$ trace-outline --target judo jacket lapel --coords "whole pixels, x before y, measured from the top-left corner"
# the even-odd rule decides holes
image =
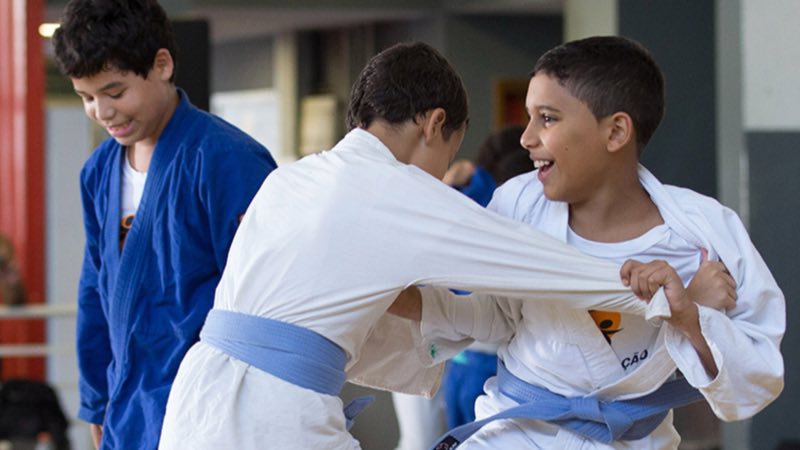
[[[140,203],[120,254],[115,286],[112,291],[112,302],[116,304],[114,308],[119,314],[115,322],[129,326],[132,320],[131,316],[135,307],[135,301],[141,289],[149,282],[155,282],[148,274],[149,265],[153,259],[153,225],[160,208],[171,206],[159,201],[159,197],[165,196],[165,184],[169,177],[169,167],[177,152],[180,139],[179,133],[188,133],[191,126],[188,117],[188,102],[183,98],[158,140],[148,169],[148,173]],[[119,223],[120,187],[119,179],[120,167],[115,167],[116,182],[112,181],[112,195],[110,216],[116,216],[117,224],[114,228],[118,240]],[[118,158],[114,165],[119,166],[122,158]]]

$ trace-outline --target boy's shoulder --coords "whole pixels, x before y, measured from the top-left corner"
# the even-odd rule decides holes
[[[663,184],[647,170],[642,167],[639,172],[641,182],[657,206],[668,225],[686,239],[691,242],[711,248],[715,248],[720,255],[724,252],[728,255],[728,259],[732,261],[729,250],[733,251],[748,242],[748,234],[742,220],[734,210],[722,204],[715,199],[687,188]]]
[[[669,193],[672,198],[678,201],[679,206],[703,207],[718,208],[728,208],[714,198],[700,193],[688,188],[665,184],[664,186],[665,190]]]
[[[187,136],[178,136],[175,144],[181,148],[179,157],[185,167],[193,167],[201,180],[226,180],[232,175],[260,186],[266,176],[277,168],[277,163],[267,148],[245,132],[220,117],[190,105],[182,114],[185,116],[181,121],[187,121]],[[224,189],[223,182],[217,181],[220,189]]]
[[[536,169],[516,176],[506,181],[496,189],[495,195],[501,194],[504,196],[513,197],[517,197],[523,194],[532,195],[537,195],[544,192],[541,183],[538,179]]]
[[[657,205],[666,202],[666,206],[685,212],[689,212],[696,211],[702,213],[716,211],[731,210],[712,197],[700,193],[688,188],[672,185],[662,183],[656,176],[640,164],[638,171],[640,183],[653,199]]]
[[[185,127],[186,133],[179,139],[197,146],[211,152],[218,151],[234,146],[249,150],[267,150],[262,145],[244,131],[215,115],[189,104],[184,108],[180,108],[176,113],[182,115],[181,122],[185,122],[189,125]]]
[[[518,175],[508,180],[496,189],[490,204],[490,208],[504,216],[526,221],[532,210],[543,205],[546,200],[542,184],[538,179],[536,170]]]
[[[712,197],[697,192],[687,188],[669,185],[664,185],[665,190],[669,195],[672,201],[672,205],[682,211],[684,215],[697,223],[702,223],[706,225],[704,229],[708,232],[712,231],[717,234],[722,233],[724,228],[732,227],[743,230],[745,229],[742,221],[737,212]]]

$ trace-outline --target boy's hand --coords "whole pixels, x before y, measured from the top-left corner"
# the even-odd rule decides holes
[[[728,310],[735,307],[737,298],[736,287],[736,283],[722,262],[712,261],[707,260],[708,253],[705,249],[701,249],[702,261],[700,266],[687,288],[689,298],[702,305],[719,310]]]
[[[718,375],[718,368],[709,347],[702,334],[699,321],[699,310],[689,295],[675,269],[664,261],[658,260],[646,264],[633,260],[628,260],[623,265],[620,272],[623,284],[630,287],[637,296],[646,300],[650,300],[659,287],[663,287],[670,306],[671,316],[666,322],[684,334],[696,351],[701,362],[708,375],[713,379]],[[702,292],[706,292],[707,283],[698,281],[696,289],[704,288]],[[703,278],[709,277],[715,279],[721,278],[719,276],[705,274]]]
[[[626,286],[630,287],[636,296],[644,300],[649,301],[659,288],[663,287],[670,306],[671,316],[668,320],[672,325],[685,332],[690,329],[699,328],[697,309],[690,297],[675,269],[664,260],[657,260],[647,263],[643,263],[632,259],[626,261],[623,265],[620,272],[622,283]]]
[[[442,181],[449,186],[457,187],[467,185],[475,172],[475,166],[470,160],[458,160],[452,163],[452,164],[445,174]]]
[[[421,294],[419,290],[416,286],[411,286],[400,293],[388,310],[389,313],[412,320],[421,321],[422,308],[421,301]]]
[[[90,423],[90,432],[92,441],[94,445],[95,449],[99,449],[102,439],[103,429],[102,425]]]

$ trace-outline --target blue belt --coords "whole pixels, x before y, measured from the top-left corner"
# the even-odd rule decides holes
[[[605,402],[593,397],[581,397],[567,398],[521,380],[508,371],[502,361],[498,361],[497,381],[500,392],[519,403],[519,405],[482,420],[465,424],[450,431],[437,441],[431,450],[449,450],[454,449],[482,427],[492,421],[504,419],[525,419],[546,421],[568,429],[590,439],[609,444],[616,440],[636,440],[648,436],[664,419],[671,409],[689,404],[702,399],[702,394],[682,378],[667,382],[654,392],[639,398],[628,400]]]
[[[328,395],[338,396],[346,380],[345,368],[347,360],[345,352],[338,345],[314,331],[288,323],[256,316],[216,309],[212,309],[208,315],[200,335],[202,341],[237,359],[295,385]],[[374,399],[370,397],[362,397],[354,400],[344,408],[348,430],[352,425],[352,419]]]

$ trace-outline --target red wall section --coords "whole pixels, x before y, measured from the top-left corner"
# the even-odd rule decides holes
[[[43,0],[2,0],[0,4],[0,96],[0,231],[12,239],[30,303],[41,303],[45,302],[44,261],[44,228],[45,216],[44,181],[44,77],[42,40],[37,32],[43,16]],[[42,320],[0,320],[0,344],[44,343],[44,324]],[[2,379],[18,377],[44,380],[44,358],[11,357],[2,359],[0,369]]]

